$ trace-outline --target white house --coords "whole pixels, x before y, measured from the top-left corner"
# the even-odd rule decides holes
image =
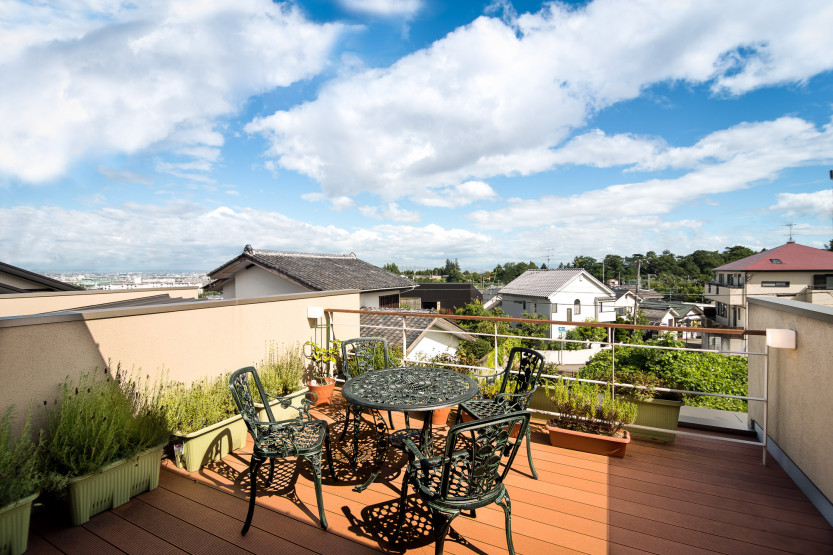
[[[565,269],[528,270],[507,285],[500,289],[501,307],[509,317],[523,317],[524,313],[543,315],[546,319],[580,323],[590,319],[602,322],[614,322],[616,318],[615,297],[614,292],[582,268],[567,268]],[[554,339],[563,338],[567,331],[577,325],[553,325],[549,336]]]
[[[321,254],[253,249],[250,245],[246,245],[243,253],[208,274],[213,281],[205,286],[205,290],[222,291],[224,298],[250,298],[315,291],[328,291],[357,289],[361,291],[359,306],[369,308],[389,307],[399,308],[400,293],[412,290],[415,286],[414,282],[358,259],[355,254]]]

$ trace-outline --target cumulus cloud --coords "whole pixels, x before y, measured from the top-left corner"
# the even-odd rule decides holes
[[[518,15],[507,22],[484,16],[387,68],[368,69],[333,81],[323,88],[316,100],[251,121],[246,130],[265,135],[272,142],[268,152],[279,166],[305,174],[320,182],[325,196],[375,193],[389,201],[404,197],[430,196],[432,190],[471,180],[485,180],[495,176],[527,175],[552,169],[559,164],[586,163],[602,166],[653,158],[652,153],[664,145],[632,136],[603,137],[590,134],[573,141],[556,155],[554,151],[600,109],[639,96],[646,88],[659,83],[676,82],[710,85],[716,93],[735,95],[766,86],[787,82],[800,83],[833,66],[833,36],[820,21],[833,21],[833,4],[819,0],[799,11],[784,3],[693,1],[686,2],[597,0],[579,9],[560,3],[547,4],[539,13]]]
[[[417,212],[399,208],[398,203],[389,203],[384,207],[370,206],[363,206],[358,208],[363,216],[378,219],[387,219],[402,222],[419,222],[422,216]]]
[[[760,182],[774,179],[786,168],[833,163],[833,123],[819,130],[813,124],[798,118],[786,117],[767,122],[746,123],[710,134],[690,147],[667,147],[650,157],[634,157],[631,161],[641,167],[691,169],[680,177],[620,184],[569,196],[547,195],[531,203],[528,199],[509,199],[508,206],[492,211],[482,210],[473,212],[468,216],[482,227],[506,229],[537,226],[544,222],[560,224],[607,220],[608,215],[627,216],[666,214],[683,205],[699,198],[751,187]]]
[[[814,216],[828,218],[833,217],[833,192],[828,189],[809,193],[778,193],[776,204],[769,208],[773,211],[783,212],[787,215]]]
[[[193,159],[194,167],[176,167],[189,161],[170,161],[172,171],[205,171],[211,168],[225,139],[215,127],[217,118],[234,114],[250,96],[311,77],[323,69],[330,51],[342,28],[339,24],[316,24],[305,19],[295,7],[263,0],[242,0],[238,2],[143,2],[133,7],[106,1],[69,3],[55,6],[19,4],[6,8],[15,13],[2,23],[20,43],[0,58],[0,171],[25,181],[38,182],[60,177],[75,161],[93,153],[110,152],[131,154],[155,145]]]
[[[480,201],[489,201],[497,199],[497,194],[488,183],[480,181],[467,181],[467,182],[452,186],[435,189],[429,189],[413,197],[414,201],[427,206],[445,207],[449,208],[465,206]]]
[[[422,8],[422,4],[421,0],[340,0],[340,4],[346,9],[351,11],[379,16],[388,17],[396,16],[401,17],[412,17]]]
[[[360,258],[379,265],[387,262],[413,259],[413,245],[420,245],[420,254],[441,261],[451,250],[473,258],[494,248],[492,236],[451,227],[399,225],[382,225],[351,231],[331,225],[327,226],[314,225],[271,211],[223,206],[211,209],[189,202],[178,201],[160,205],[128,203],[120,206],[106,206],[90,210],[73,210],[56,207],[28,207],[0,208],[0,244],[4,245],[4,261],[25,267],[47,270],[182,270],[209,271],[240,253],[247,243],[258,248],[333,253],[355,252]]]

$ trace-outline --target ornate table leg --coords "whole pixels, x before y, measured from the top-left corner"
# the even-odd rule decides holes
[[[377,438],[376,439],[376,445],[377,449],[376,458],[377,463],[370,476],[363,484],[354,487],[354,491],[361,492],[374,482],[377,476],[384,466],[388,448],[389,438],[388,429],[382,416],[376,409],[372,410]]]
[[[420,440],[420,447],[424,455],[427,457],[433,456],[433,445],[432,422],[433,411],[425,411],[424,420]]]

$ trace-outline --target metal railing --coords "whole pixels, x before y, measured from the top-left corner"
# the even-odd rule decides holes
[[[663,333],[674,332],[739,336],[765,336],[765,330],[671,326],[659,326],[598,322],[582,322],[503,317],[457,315],[386,310],[360,309],[325,309],[327,327],[331,328],[337,314],[362,314],[396,316],[402,318],[401,326],[358,324],[363,329],[396,330],[402,333],[403,362],[415,364],[425,363],[428,359],[408,356],[407,332],[424,332],[426,327],[408,327],[408,319],[445,319],[449,321],[462,320],[489,321],[493,323],[493,333],[474,332],[459,330],[455,331],[432,328],[430,334],[466,334],[490,339],[494,348],[491,367],[467,365],[442,361],[443,366],[479,371],[473,374],[482,377],[493,375],[503,369],[498,365],[498,353],[499,339],[504,338],[556,341],[560,343],[597,344],[612,350],[612,382],[608,382],[553,374],[542,374],[542,378],[554,379],[558,378],[619,387],[685,395],[694,395],[762,402],[764,406],[764,414],[767,414],[767,395],[760,397],[643,386],[635,384],[615,382],[615,348],[620,347],[683,351],[725,355],[762,356],[768,359],[768,349],[763,352],[737,351],[724,351],[713,349],[638,344],[615,342],[614,337],[615,329],[640,330]],[[499,333],[498,326],[500,322],[520,324],[525,323],[538,325],[584,327],[601,327],[607,329],[608,341],[597,341],[558,339]],[[711,438],[724,441],[763,446],[763,463],[766,464],[767,420],[765,416],[763,424],[763,442],[629,424],[629,427],[650,431]],[[765,364],[764,388],[768,382],[768,360]],[[536,414],[555,415],[556,413],[535,409]],[[340,326],[357,324],[338,323]]]

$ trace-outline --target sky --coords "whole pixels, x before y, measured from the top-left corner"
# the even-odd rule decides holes
[[[463,269],[485,270],[506,262],[567,263],[576,257],[670,251],[678,255],[742,245],[758,250],[786,243],[790,227],[797,243],[823,248],[833,236],[833,5],[830,1],[595,0],[591,2],[388,0],[195,0],[56,0],[40,2],[0,1],[0,261],[37,272],[210,271],[243,252],[243,248],[354,254],[378,266],[394,261],[401,270],[431,268],[455,258]]]

